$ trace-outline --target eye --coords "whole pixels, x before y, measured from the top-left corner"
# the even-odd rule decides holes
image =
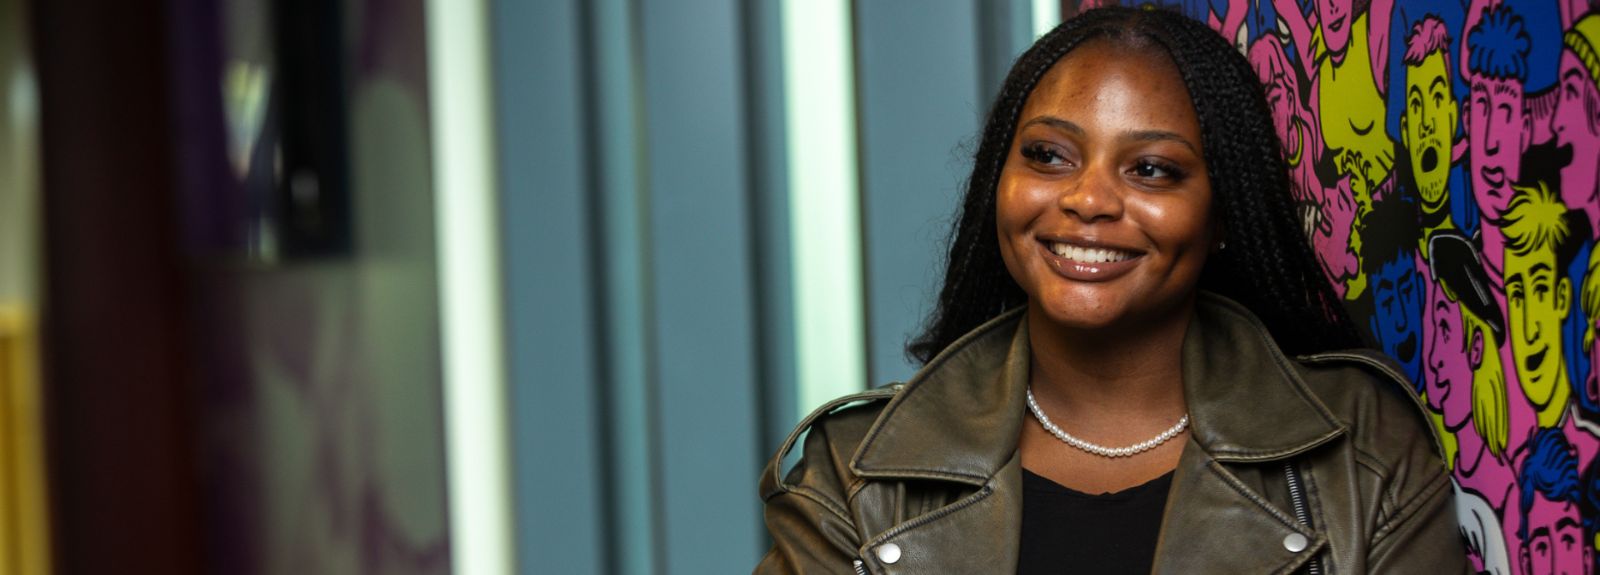
[[[1139,159],[1135,163],[1129,172],[1137,178],[1154,180],[1181,180],[1186,174],[1181,170],[1171,163],[1153,159]]]
[[[1030,142],[1022,147],[1020,152],[1023,157],[1033,162],[1048,165],[1061,165],[1067,163],[1059,148],[1044,142]]]

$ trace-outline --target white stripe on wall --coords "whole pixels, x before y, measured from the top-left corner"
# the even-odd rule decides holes
[[[865,388],[864,320],[854,81],[850,0],[784,0],[782,6],[783,58],[788,165],[798,400],[796,406],[801,416],[826,400]]]
[[[1032,0],[1033,39],[1037,39],[1054,28],[1061,23],[1061,0]]]
[[[427,0],[427,45],[440,296],[450,513],[452,572],[458,575],[510,575],[514,566],[506,416],[506,374],[503,344],[501,280],[497,218],[488,27],[486,0]]]

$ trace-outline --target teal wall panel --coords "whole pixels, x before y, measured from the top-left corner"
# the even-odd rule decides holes
[[[977,3],[972,0],[857,0],[856,25],[858,97],[868,325],[869,386],[908,378],[915,370],[903,348],[932,306],[941,274],[946,233],[968,168],[969,143],[977,132],[989,95],[980,88],[980,23]]]
[[[522,573],[599,573],[604,566],[601,461],[597,416],[599,412],[594,324],[595,286],[586,193],[580,46],[578,2],[568,0],[494,3],[494,43],[500,154],[508,356],[518,555]]]
[[[659,427],[656,448],[662,454],[660,466],[666,573],[727,573],[748,569],[759,556],[759,506],[751,490],[759,470],[757,422],[754,271],[746,177],[748,145],[744,113],[739,4],[732,0],[645,1],[640,5],[649,192],[653,327]]]

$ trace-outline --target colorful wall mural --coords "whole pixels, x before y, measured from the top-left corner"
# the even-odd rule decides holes
[[[1600,556],[1600,355],[1596,332],[1600,311],[1600,253],[1593,248],[1600,223],[1600,2],[1589,0],[1190,0],[1172,5],[1206,22],[1246,54],[1263,81],[1285,147],[1304,224],[1330,280],[1375,342],[1402,365],[1432,412],[1454,474],[1461,528],[1480,573],[1593,573]]]

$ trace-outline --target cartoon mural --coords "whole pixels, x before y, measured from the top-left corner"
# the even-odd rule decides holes
[[[1304,226],[1328,277],[1374,345],[1396,358],[1433,414],[1453,472],[1461,531],[1480,573],[1593,573],[1600,562],[1600,378],[1600,255],[1593,247],[1600,230],[1600,0],[1177,0],[1159,3],[1206,22],[1247,56],[1262,81],[1283,145]]]

